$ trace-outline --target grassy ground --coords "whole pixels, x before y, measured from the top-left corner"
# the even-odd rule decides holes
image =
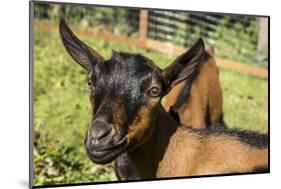
[[[111,164],[103,166],[93,164],[86,156],[83,145],[84,137],[90,116],[90,109],[85,71],[73,61],[64,49],[59,37],[58,33],[39,33],[35,27],[34,68],[35,101],[34,114],[35,124],[34,128],[35,136],[34,162],[35,174],[35,185],[62,183],[74,183],[104,181],[116,180]],[[267,132],[268,125],[267,102],[268,95],[267,90],[268,84],[267,80],[256,78],[227,70],[221,70],[220,77],[223,89],[224,99],[224,114],[226,123],[231,127],[254,130],[262,132]],[[112,50],[140,53],[149,57],[157,63],[160,67],[164,67],[172,61],[174,57],[169,57],[154,51],[147,50],[125,45],[113,43],[109,43],[96,39],[82,38],[90,45],[107,58],[109,58]]]

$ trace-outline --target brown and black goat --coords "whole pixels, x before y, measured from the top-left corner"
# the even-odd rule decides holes
[[[198,73],[193,73],[194,77],[190,77],[189,80],[185,80],[179,83],[173,87],[166,97],[166,101],[164,105],[164,109],[168,112],[183,125],[190,126],[194,128],[203,128],[207,126],[223,126],[222,110],[222,106],[223,102],[222,92],[219,79],[219,72],[215,60],[213,56],[213,51],[212,49],[205,53],[204,59],[202,60],[200,69],[198,69]]]
[[[212,48],[205,52],[204,58],[197,64],[201,64],[198,70],[193,72],[192,76],[174,86],[171,90],[166,96],[166,101],[164,105],[164,109],[175,119],[183,125],[194,128],[201,128],[217,126],[224,127],[225,125],[222,115],[222,92],[219,79],[219,71],[216,65],[214,57],[214,51]],[[138,177],[134,172],[129,159],[129,158],[126,152],[118,157],[115,161],[115,171],[117,176],[119,180],[128,180],[137,179]]]
[[[100,55],[77,38],[62,19],[60,25],[60,33],[64,46],[73,59],[88,71],[88,83],[90,90],[90,98],[93,109],[93,117],[86,132],[85,145],[88,157],[95,163],[104,164],[111,162],[122,154],[126,153],[137,176],[145,179],[182,176],[239,173],[261,171],[268,171],[268,136],[259,134],[253,132],[232,130],[219,127],[212,127],[208,129],[198,129],[183,127],[166,112],[159,101],[178,83],[192,76],[198,68],[198,63],[204,59],[205,53],[203,40],[199,39],[188,51],[179,57],[169,66],[161,71],[152,61],[142,55],[114,52],[109,60],[103,59]]]

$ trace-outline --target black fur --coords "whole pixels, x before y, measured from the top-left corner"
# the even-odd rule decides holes
[[[130,160],[127,153],[124,153],[117,157],[114,164],[115,172],[118,179],[119,180],[131,180],[140,179],[135,173],[135,172],[132,165],[131,166]]]
[[[180,118],[178,114],[178,112],[173,109],[173,107],[172,105],[169,111],[169,115],[175,119],[179,124],[180,122]]]
[[[112,114],[112,108],[111,103],[115,102],[117,98],[122,98],[123,104],[125,109],[126,115],[125,125],[129,125],[133,121],[138,110],[142,105],[146,104],[146,99],[144,95],[144,90],[146,90],[150,82],[151,76],[153,75],[155,76],[160,75],[160,70],[153,67],[149,61],[141,55],[124,53],[113,52],[111,59],[103,62],[98,63],[94,68],[92,80],[94,86],[94,90],[92,90],[93,99],[95,99],[95,114],[103,99],[105,96],[110,95],[111,98],[106,98],[108,108],[104,109],[106,115]],[[160,84],[160,77],[159,82]]]
[[[223,126],[221,127],[213,127],[201,129],[193,129],[187,128],[189,129],[194,132],[195,132],[203,137],[205,137],[209,135],[221,135],[223,134],[235,137],[240,141],[253,147],[260,149],[267,148],[268,146],[268,135],[266,134],[261,134],[256,132],[248,131],[244,131],[237,129],[232,129],[226,128]]]

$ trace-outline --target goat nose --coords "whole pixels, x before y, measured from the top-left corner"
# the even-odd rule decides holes
[[[90,133],[94,140],[100,140],[102,138],[106,136],[110,133],[112,129],[112,125],[106,122],[107,121],[99,120],[95,120],[92,124],[91,133]]]

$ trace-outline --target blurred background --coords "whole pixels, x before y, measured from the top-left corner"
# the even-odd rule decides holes
[[[188,12],[132,9],[126,8],[91,6],[68,4],[61,4],[34,2],[34,138],[34,173],[35,185],[80,183],[117,180],[113,170],[113,163],[103,166],[93,164],[86,155],[83,143],[86,130],[91,113],[91,109],[88,96],[88,90],[85,71],[75,63],[65,51],[59,36],[58,27],[60,18],[64,18],[78,36],[106,58],[111,56],[112,49],[133,53],[139,53],[150,58],[158,65],[163,68],[173,61],[177,56],[187,50],[199,37],[203,37],[207,46],[215,48],[215,57],[220,70],[220,79],[223,91],[224,105],[224,118],[229,127],[253,130],[264,133],[268,132],[268,21],[267,17],[261,17]]]

